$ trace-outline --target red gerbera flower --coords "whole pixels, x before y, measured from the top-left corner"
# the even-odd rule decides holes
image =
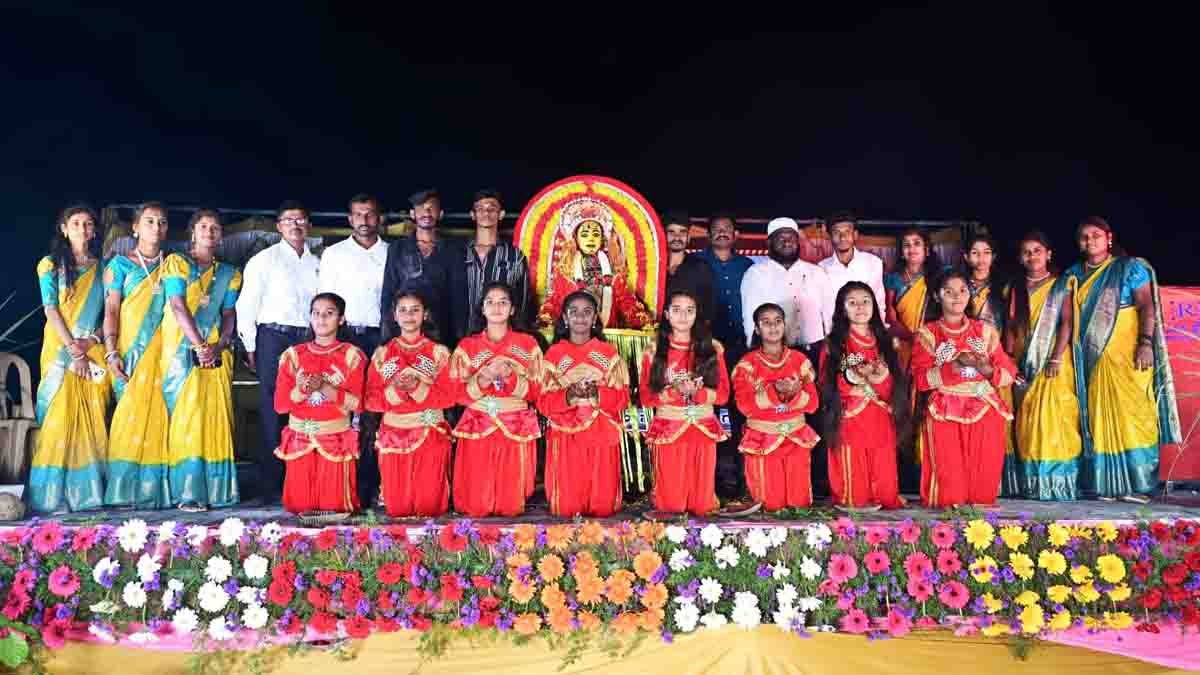
[[[273,580],[281,580],[286,581],[289,585],[294,583],[297,572],[297,567],[294,560],[287,560],[276,565],[271,571]]]
[[[473,587],[484,590],[492,588],[494,584],[490,578],[486,576],[477,575],[471,578],[471,583]]]
[[[1200,612],[1194,604],[1187,604],[1182,609],[1182,623],[1186,626],[1200,625]]]
[[[322,611],[316,611],[310,619],[309,624],[315,631],[322,633],[332,633],[336,631],[337,627],[337,619],[332,615]]]
[[[376,578],[380,583],[387,585],[391,585],[399,583],[403,577],[403,567],[398,563],[392,561],[381,566],[377,571]]]
[[[479,528],[478,533],[480,544],[487,546],[494,546],[499,542],[502,535],[500,528],[493,526],[484,526]]]
[[[461,552],[466,549],[468,543],[467,538],[460,535],[456,532],[454,526],[449,525],[441,528],[439,535],[439,543],[442,548],[449,552],[456,553]]]
[[[285,634],[292,635],[296,635],[302,633],[305,628],[304,624],[298,616],[292,614],[287,621],[282,623],[281,627]]]
[[[389,633],[398,631],[401,628],[398,622],[391,618],[385,617],[377,617],[374,622],[374,627],[376,631],[384,633]]]
[[[415,607],[425,603],[428,597],[427,593],[422,589],[418,587],[414,587],[409,589],[406,595],[406,602]]]
[[[1177,563],[1168,566],[1163,571],[1162,575],[1164,582],[1170,585],[1179,585],[1183,583],[1189,575],[1189,571],[1187,566],[1182,564]]]
[[[442,585],[440,589],[440,596],[443,602],[460,602],[463,596],[463,589],[459,584],[457,576],[452,574],[441,575],[440,581]]]
[[[395,543],[408,543],[407,527],[403,525],[388,525],[384,531]]]
[[[355,615],[345,620],[345,624],[346,633],[352,638],[359,639],[363,639],[369,636],[371,631],[372,625],[371,621],[364,617]]]
[[[947,549],[939,552],[937,559],[937,568],[939,573],[943,575],[948,575],[957,574],[962,568],[961,561],[957,553],[953,550]]]
[[[1140,600],[1143,607],[1148,610],[1156,609],[1161,605],[1163,598],[1163,593],[1157,588],[1151,590],[1142,596]]]
[[[1185,563],[1192,572],[1200,572],[1200,551],[1191,551],[1185,557]]]
[[[70,627],[69,622],[65,621],[56,620],[50,622],[42,628],[41,633],[42,638],[47,647],[54,649],[62,648],[66,643],[67,634]]]
[[[316,582],[322,586],[329,587],[333,585],[337,580],[339,575],[336,571],[326,569],[324,570],[319,570],[315,575]]]
[[[279,546],[279,551],[281,555],[285,555],[299,542],[306,538],[303,534],[296,532],[292,532],[284,535]]]
[[[479,626],[485,628],[490,628],[494,627],[498,618],[498,612],[490,611],[481,611],[478,623]]]
[[[1168,586],[1165,591],[1166,597],[1169,602],[1173,604],[1178,605],[1183,603],[1190,599],[1191,595],[1190,591],[1180,586]]]
[[[346,586],[341,593],[341,601],[343,606],[349,611],[354,611],[360,601],[365,598],[365,594],[358,588],[353,586]]]
[[[349,571],[340,573],[339,577],[345,585],[360,589],[361,589],[361,577],[358,572]]]
[[[1149,577],[1152,571],[1152,565],[1146,561],[1141,561],[1134,565],[1132,570],[1134,577],[1141,581],[1146,581]]]
[[[95,543],[97,537],[95,528],[87,527],[75,531],[72,541],[71,548],[74,553],[85,553],[91,550]]]
[[[361,527],[354,532],[353,542],[359,546],[368,546],[370,543],[370,534],[371,532],[369,528]]]
[[[1153,537],[1160,542],[1164,542],[1169,539],[1172,533],[1171,528],[1161,521],[1156,521],[1150,524],[1150,532]]]
[[[380,591],[377,596],[376,601],[376,606],[381,610],[385,611],[395,609],[395,606],[391,599],[391,593],[384,591]]]
[[[487,596],[480,599],[479,606],[482,611],[494,611],[498,610],[500,603],[499,599],[493,596]]]
[[[315,547],[320,551],[327,551],[333,548],[337,544],[338,536],[337,531],[332,529],[326,529],[319,533],[315,539]]]
[[[428,631],[432,625],[432,621],[427,617],[423,615],[413,615],[411,619],[412,625],[415,630],[422,631]]]
[[[281,607],[288,605],[291,601],[294,595],[293,585],[283,580],[276,580],[271,582],[268,588],[268,599],[271,603]]]
[[[313,586],[308,589],[306,596],[307,601],[314,607],[318,609],[328,609],[330,602],[330,596],[328,592],[320,588]]]

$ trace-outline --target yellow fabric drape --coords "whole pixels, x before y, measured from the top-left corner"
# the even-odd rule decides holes
[[[1186,672],[1121,656],[1076,647],[1037,642],[1025,661],[1016,659],[1003,639],[957,638],[943,632],[911,634],[904,638],[868,642],[865,637],[840,634],[819,634],[804,640],[770,625],[747,631],[732,626],[677,636],[672,645],[650,636],[626,658],[613,659],[593,647],[575,664],[559,672],[564,650],[551,651],[540,638],[518,648],[505,640],[473,646],[459,642],[446,654],[420,668],[423,675],[446,673],[535,675],[539,673],[642,673],[727,675],[745,673],[754,675],[840,673],[887,673],[968,672],[978,675],[1046,674],[1097,675],[1163,675]],[[415,672],[421,665],[416,649],[419,635],[411,632],[376,635],[350,648],[357,650],[357,658],[344,662],[328,652],[290,658],[280,653],[271,663],[270,672],[279,675],[310,675],[314,673],[398,674]],[[52,674],[94,675],[123,674],[183,675],[188,672],[188,653],[72,643],[54,653],[47,667]]]

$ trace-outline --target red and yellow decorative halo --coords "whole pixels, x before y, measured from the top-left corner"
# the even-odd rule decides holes
[[[566,207],[576,205],[567,218],[577,218],[578,202],[603,204],[611,216],[611,233],[620,237],[621,247],[626,256],[625,268],[628,285],[644,303],[652,316],[658,316],[665,288],[667,251],[665,237],[658,214],[644,197],[628,185],[610,178],[590,175],[579,175],[560,180],[542,189],[522,210],[514,229],[514,244],[527,256],[539,307],[545,300],[553,274],[557,239],[572,236],[563,232],[562,221]],[[608,222],[603,222],[606,236],[610,236]]]

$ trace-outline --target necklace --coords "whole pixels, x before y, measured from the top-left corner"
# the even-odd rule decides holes
[[[1026,279],[1029,284],[1036,284],[1048,279],[1051,275],[1048,270],[1043,276],[1035,278],[1026,275]]]
[[[139,263],[147,278],[151,278],[151,274],[148,268],[146,259],[136,247],[134,252],[138,259]],[[151,259],[156,265],[156,272],[161,271],[162,253],[161,249],[156,256]],[[156,277],[154,281],[154,286],[152,292],[153,295],[161,295],[162,291],[160,279]]]
[[[969,328],[969,321],[963,320],[962,325],[956,328],[947,325],[943,320],[939,319],[938,323],[945,331],[947,333],[951,335],[960,335]]]

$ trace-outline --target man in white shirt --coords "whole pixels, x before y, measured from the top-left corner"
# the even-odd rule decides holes
[[[858,236],[856,217],[852,213],[845,212],[832,215],[827,221],[834,250],[834,254],[822,260],[819,264],[831,281],[831,295],[829,303],[832,307],[838,292],[848,281],[859,281],[867,284],[872,290],[876,300],[876,310],[880,316],[881,320],[885,320],[884,303],[885,297],[883,285],[883,261],[877,256],[867,251],[859,251],[856,247]]]
[[[286,201],[278,209],[277,226],[283,240],[251,257],[244,270],[242,291],[236,303],[238,332],[248,357],[248,365],[258,373],[260,394],[260,421],[263,443],[256,457],[262,491],[267,503],[277,503],[282,493],[284,465],[273,453],[280,441],[281,417],[275,413],[274,398],[279,359],[286,349],[305,340],[309,324],[311,300],[318,291],[318,258],[307,248],[306,237],[311,225],[308,209],[298,202]]]
[[[795,220],[786,217],[773,219],[767,226],[769,259],[755,264],[745,273],[741,287],[743,322],[748,344],[754,333],[753,315],[756,308],[765,303],[775,303],[784,310],[787,329],[786,338],[789,346],[800,348],[815,359],[817,348],[829,331],[832,315],[832,297],[829,278],[820,267],[799,258],[800,229]]]
[[[382,218],[378,199],[368,194],[358,194],[350,199],[348,220],[352,231],[351,237],[325,248],[320,260],[319,291],[339,294],[346,302],[346,325],[352,342],[370,359],[381,342],[381,292],[389,246],[378,236]],[[358,416],[360,436],[360,457],[357,467],[357,484],[363,507],[371,506],[379,492],[380,476],[374,445],[379,414],[367,412]]]

